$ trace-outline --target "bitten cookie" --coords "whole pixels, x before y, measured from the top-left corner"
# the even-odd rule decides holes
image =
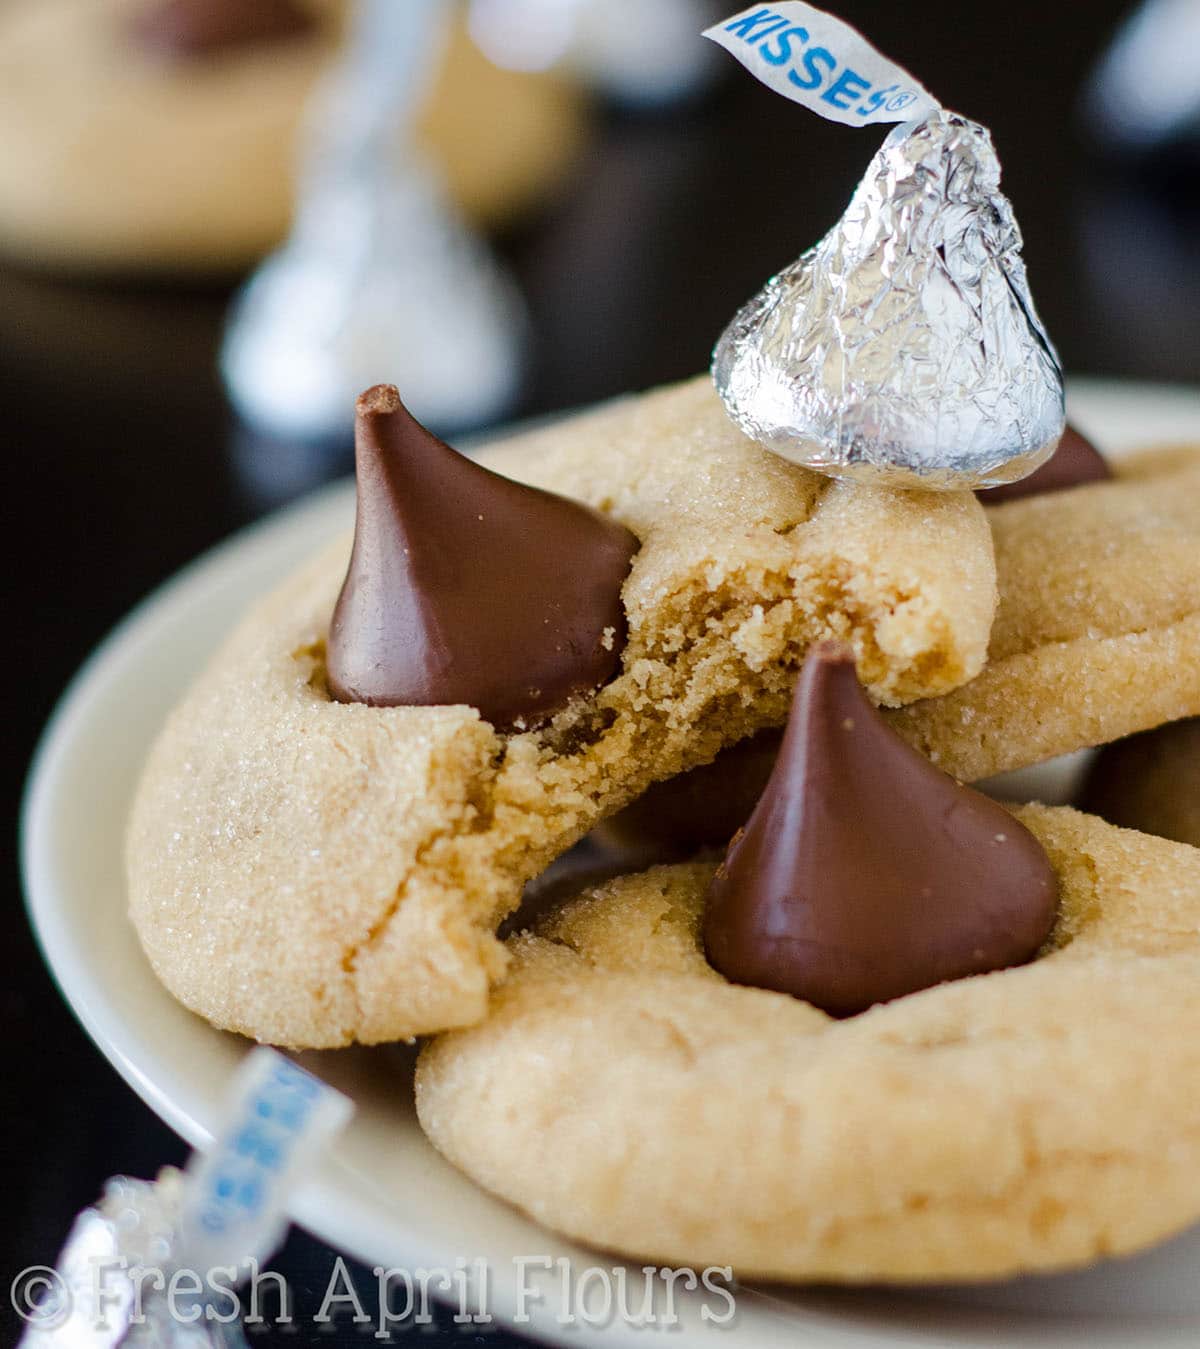
[[[1114,465],[1116,479],[1018,500],[987,509],[995,541],[1000,600],[984,672],[952,694],[892,714],[892,726],[940,766],[964,780],[974,780],[1085,747],[1096,746],[1169,721],[1200,714],[1200,446],[1145,451]]]
[[[308,31],[176,57],[146,46],[133,32],[135,20],[168,0],[9,0],[0,6],[0,249],[18,258],[75,269],[189,271],[240,269],[280,241],[290,225],[297,140],[308,95],[338,49],[345,7],[341,0],[293,0],[316,19]],[[580,92],[555,76],[505,72],[486,60],[459,25],[454,31],[420,131],[445,173],[450,194],[468,214],[487,223],[508,218],[542,194],[572,161],[583,138],[585,113]]]
[[[891,713],[893,728],[950,772],[968,780],[1094,745],[1200,707],[1200,448],[1145,452],[1124,464],[1121,478],[1077,432],[1070,430],[1059,453],[1031,478],[981,495],[986,504],[998,498],[1015,504],[987,511],[996,539],[1000,605],[987,665],[981,675],[952,694]],[[605,837],[648,863],[691,856],[699,847],[724,844],[748,816],[771,770],[780,737],[768,732],[679,777],[660,783],[603,827]],[[1181,773],[1190,771],[1185,732],[1166,727],[1153,737],[1136,737],[1101,754],[1085,807],[1117,823],[1200,844],[1196,803],[1156,765]]]
[[[1144,1247],[1200,1218],[1200,1034],[1200,851],[1116,828],[1071,810],[1029,806],[1014,812],[1042,844],[1060,881],[1060,916],[1046,952],[1032,964],[941,985],[840,1021],[786,995],[727,984],[706,962],[700,939],[702,904],[714,868],[707,862],[666,867],[616,880],[587,893],[509,943],[513,967],[484,1024],[432,1040],[418,1062],[419,1120],[439,1150],[481,1185],[570,1237],[638,1259],[673,1265],[731,1265],[743,1277],[859,1282],[972,1279],[1059,1269]]]
[[[332,701],[326,680],[326,641],[349,547],[340,543],[251,610],[170,719],[148,760],[127,839],[131,914],[152,966],[175,996],[218,1026],[277,1043],[317,1047],[403,1038],[478,1021],[508,960],[494,928],[517,904],[524,884],[602,819],[658,780],[712,758],[722,747],[786,718],[792,683],[807,647],[824,637],[842,638],[853,650],[861,677],[875,698],[893,705],[950,689],[979,671],[986,647],[995,597],[990,535],[982,508],[969,494],[914,494],[836,483],[776,458],[743,437],[726,418],[706,378],[589,413],[497,448],[486,460],[508,476],[566,492],[626,525],[641,541],[622,595],[629,630],[615,677],[596,693],[579,697],[537,730],[501,733],[468,706],[382,707]]]

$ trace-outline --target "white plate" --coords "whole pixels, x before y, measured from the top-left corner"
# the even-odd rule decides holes
[[[125,916],[122,843],[126,814],[141,760],[164,716],[241,610],[351,520],[352,500],[348,485],[338,485],[237,536],[187,569],[136,610],[103,644],[75,679],[45,733],[31,776],[23,818],[23,860],[30,912],[46,958],[85,1029],[137,1093],[193,1146],[205,1147],[220,1119],[223,1088],[247,1044],[212,1028],[177,1005],[153,978]],[[754,1346],[801,1343],[839,1346],[1192,1344],[1200,1334],[1200,1233],[1199,1229],[1147,1255],[1080,1274],[915,1294],[892,1291],[740,1290],[735,1325],[719,1330],[699,1320],[699,1299],[684,1300],[682,1345],[706,1333],[718,1343]],[[454,1269],[456,1258],[487,1260],[493,1283],[491,1309],[499,1321],[512,1317],[516,1287],[514,1256],[567,1256],[578,1270],[612,1261],[565,1243],[478,1190],[439,1158],[418,1129],[411,1102],[411,1050],[386,1048],[303,1055],[304,1062],[355,1099],[358,1115],[330,1158],[294,1198],[293,1217],[307,1229],[371,1265]],[[1072,388],[1072,417],[1110,451],[1159,439],[1200,438],[1200,395],[1192,391],[1082,381]],[[544,1276],[524,1330],[554,1343],[644,1346],[654,1333],[615,1322],[603,1328],[560,1325],[557,1285]]]

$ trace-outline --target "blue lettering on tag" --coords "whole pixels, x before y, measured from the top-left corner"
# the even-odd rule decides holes
[[[257,1213],[266,1200],[265,1173],[280,1171],[288,1160],[293,1144],[307,1120],[319,1088],[307,1074],[285,1061],[261,1084],[257,1093],[245,1102],[243,1121],[227,1138],[200,1222],[212,1234],[227,1230],[233,1211]]]
[[[809,33],[802,27],[794,26],[777,32],[773,36],[773,46],[771,41],[762,43],[759,50],[762,58],[772,64],[781,66],[790,61],[792,54],[792,39],[796,38],[802,46],[809,41]]]
[[[848,67],[846,67],[831,86],[821,94],[821,99],[840,109],[847,109],[851,107],[854,100],[871,88],[870,82]]]
[[[870,98],[860,105],[856,110],[860,116],[868,116],[884,105],[888,96],[896,90],[897,86],[893,84],[882,89],[877,90],[871,94]]]
[[[820,87],[826,77],[817,67],[824,64],[827,74],[837,69],[837,60],[826,48],[816,47],[805,52],[802,62],[806,74],[803,79],[794,69],[788,72],[788,80],[802,90],[814,90]]]
[[[725,31],[742,38],[748,42],[755,42],[787,25],[787,19],[776,14],[768,8],[764,8],[734,21],[727,25]],[[764,21],[774,21],[774,27],[755,32]]]
[[[824,45],[809,46],[814,39],[810,30],[766,4],[725,22],[720,32],[738,38],[755,52],[743,62],[753,70],[756,63],[761,63],[758,74],[769,84],[772,80],[761,67],[774,67],[785,73],[790,84],[834,108],[868,119],[882,113],[899,113],[918,101],[920,94],[903,88],[895,79],[884,88],[873,87],[872,78],[861,73]],[[843,36],[848,42],[853,34],[827,37],[839,48]],[[715,37],[716,29],[705,34]]]

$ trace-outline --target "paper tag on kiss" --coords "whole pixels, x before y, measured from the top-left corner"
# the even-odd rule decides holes
[[[278,1244],[287,1226],[286,1199],[291,1189],[306,1175],[320,1153],[347,1122],[354,1108],[348,1099],[277,1052],[261,1047],[252,1050],[233,1077],[228,1098],[228,1113],[223,1128],[209,1151],[194,1154],[189,1164],[180,1224],[181,1256],[199,1270],[265,1258]]]
[[[886,58],[847,23],[800,0],[781,0],[774,4],[754,5],[704,31],[704,35],[733,54],[750,72],[776,92],[833,121],[852,126],[906,122],[924,116],[940,107],[939,102],[900,66]]]

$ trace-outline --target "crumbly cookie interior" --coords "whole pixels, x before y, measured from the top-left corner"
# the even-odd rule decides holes
[[[892,704],[953,687],[980,669],[995,601],[990,537],[982,509],[968,494],[905,494],[832,483],[759,450],[730,425],[706,379],[619,404],[499,448],[488,459],[500,471],[574,495],[622,519],[642,541],[623,593],[630,633],[618,678],[539,728],[502,736],[468,707],[375,708],[333,703],[324,688],[324,639],[349,549],[344,540],[252,611],[173,716],[150,759],[134,811],[129,844],[131,911],[150,961],[175,996],[219,1025],[272,1042],[315,1047],[398,1039],[477,1021],[507,960],[493,929],[519,902],[523,885],[593,827],[656,781],[711,759],[722,747],[785,719],[796,672],[813,640],[836,637],[850,643],[872,696]]]

